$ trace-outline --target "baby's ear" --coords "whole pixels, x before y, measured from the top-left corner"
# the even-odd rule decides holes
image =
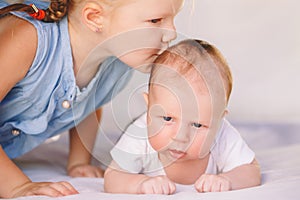
[[[143,95],[146,105],[148,105],[149,100],[148,99],[149,96],[148,93],[144,92]]]
[[[101,32],[103,25],[103,14],[104,12],[103,7],[95,2],[87,2],[84,6],[82,10],[82,13],[83,21],[92,31],[97,32]]]
[[[228,109],[225,109],[223,113],[222,117],[224,117],[229,113]]]

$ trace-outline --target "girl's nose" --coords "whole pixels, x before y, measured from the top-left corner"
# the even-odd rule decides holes
[[[170,24],[170,25],[164,28],[163,33],[162,42],[167,43],[171,42],[171,41],[176,39],[177,35],[175,26],[174,26],[173,22],[171,23]]]

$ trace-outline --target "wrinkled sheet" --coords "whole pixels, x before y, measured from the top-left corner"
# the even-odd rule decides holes
[[[128,199],[132,200],[137,199],[149,200],[158,199],[176,199],[180,200],[185,199],[231,199],[243,200],[264,199],[270,199],[274,200],[285,199],[300,199],[300,125],[292,124],[235,124],[238,129],[251,148],[255,151],[257,159],[260,162],[262,174],[262,186],[227,192],[217,193],[197,193],[192,186],[177,185],[177,190],[175,194],[167,196],[165,195],[139,195],[117,194],[109,194],[103,192],[103,179],[97,178],[72,178],[67,176],[65,170],[68,149],[67,140],[67,133],[63,134],[59,139],[53,140],[48,140],[47,142],[15,161],[30,178],[34,181],[69,181],[81,194],[63,197],[58,199],[98,199],[105,200],[118,199],[123,200]],[[31,196],[27,197],[16,198],[25,200],[34,199],[51,199],[53,198],[42,196]],[[99,148],[96,140],[95,154],[103,152],[103,147]],[[115,138],[110,141],[115,141],[120,136],[112,133],[108,137]],[[94,164],[99,164],[96,160]]]

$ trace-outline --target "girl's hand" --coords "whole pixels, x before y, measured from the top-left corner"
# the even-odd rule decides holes
[[[23,196],[44,195],[52,197],[58,197],[70,195],[78,194],[78,192],[70,183],[62,181],[63,182],[28,182],[14,189],[13,193],[15,193],[12,197],[14,198],[22,196]]]
[[[68,175],[72,177],[88,177],[103,178],[104,172],[101,168],[94,166],[86,164],[82,164],[84,165],[76,165],[68,169]]]
[[[165,176],[157,176],[155,177],[148,177],[141,182],[138,188],[138,193],[141,194],[165,194],[167,195],[172,194],[176,191],[176,187],[174,183]]]
[[[199,192],[218,192],[227,191],[231,190],[231,182],[223,176],[219,175],[203,174],[195,183],[194,185],[196,190]]]

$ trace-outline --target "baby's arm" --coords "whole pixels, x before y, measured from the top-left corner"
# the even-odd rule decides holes
[[[66,195],[76,194],[78,193],[69,183],[65,182],[59,182],[55,183],[49,182],[44,182],[34,183],[9,159],[5,153],[0,144],[0,198],[13,198],[22,196],[37,195],[45,195],[53,197],[65,196]]]
[[[217,192],[233,190],[251,187],[260,185],[261,181],[260,168],[258,163],[255,158],[250,164],[245,164],[237,167],[227,172],[216,175],[209,174],[205,174],[200,177],[195,183],[195,187],[198,192]]]
[[[91,154],[97,134],[99,123],[101,116],[102,109],[100,108],[95,112],[91,114],[76,127],[72,128],[70,131],[70,150],[68,164],[67,168],[69,176],[76,177],[103,177],[103,170],[98,167],[90,165],[91,159]]]
[[[112,162],[105,172],[104,177],[104,186],[105,192],[116,193],[144,194],[172,194],[175,192],[176,188],[175,184],[171,181],[165,176],[160,176],[150,177],[143,174],[136,174],[124,172],[113,160]]]

